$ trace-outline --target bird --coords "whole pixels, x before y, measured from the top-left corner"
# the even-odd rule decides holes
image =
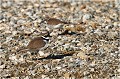
[[[65,24],[68,22],[64,22],[58,19],[52,18],[51,18],[47,20],[47,24],[52,25],[57,25],[62,23]]]
[[[46,44],[46,43],[43,37],[37,37],[33,39],[32,39],[27,46],[27,48],[33,50],[37,50],[45,46]]]
[[[26,51],[27,50],[34,51],[38,51],[43,48],[45,47],[46,43],[49,39],[45,39],[44,37],[38,37],[34,38],[30,41],[26,47],[27,48],[19,49],[18,52]]]
[[[41,22],[41,23],[44,22],[45,22],[49,25],[54,25],[63,24],[61,23],[66,24],[70,24],[67,22],[65,22],[55,18],[48,18],[50,19],[46,19]]]

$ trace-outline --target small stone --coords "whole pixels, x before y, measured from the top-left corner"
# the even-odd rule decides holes
[[[51,31],[50,36],[57,36],[59,34],[56,32],[52,32]]]
[[[120,68],[116,71],[120,72]]]
[[[90,66],[92,67],[96,66],[95,62],[94,60],[91,64],[90,62]]]
[[[42,51],[40,51],[38,52],[40,56],[44,56],[44,52]]]
[[[0,20],[2,20],[4,18],[3,15],[0,15]]]
[[[16,35],[17,33],[17,31],[12,31],[12,35]]]
[[[86,4],[85,6],[84,4],[80,6],[80,10],[81,10],[86,8]]]
[[[2,8],[6,9],[10,7],[11,6],[11,2],[6,2],[8,3],[2,3]]]
[[[118,26],[118,22],[114,22],[113,24],[115,27]]]
[[[17,24],[21,25],[22,24],[26,23],[26,21],[22,19],[21,19],[17,21]]]
[[[47,64],[43,66],[45,67],[45,70],[46,68],[49,72],[50,69]]]
[[[57,29],[62,28],[61,24],[57,24],[59,25],[55,25],[54,28]]]
[[[47,76],[45,75],[40,76],[43,78],[41,79],[43,79]]]
[[[39,7],[39,4],[37,3],[34,4],[35,7]]]
[[[0,64],[0,69],[1,69],[5,68],[5,64],[1,65]]]
[[[84,45],[80,42],[76,44],[78,45],[76,46],[80,46]]]
[[[27,76],[23,79],[29,79],[29,77]]]
[[[56,69],[61,69],[63,67],[56,67]]]
[[[0,53],[4,51],[2,49],[0,49]],[[1,47],[0,47],[1,48]]]
[[[87,22],[85,21],[91,19],[92,15],[90,14],[86,14],[84,15],[83,16],[83,22]]]
[[[14,64],[16,64],[20,61],[18,60],[16,55],[10,55],[9,58],[13,63],[14,61]]]
[[[119,34],[116,32],[108,32],[107,36],[110,38],[113,38]]]
[[[89,57],[84,53],[84,52],[80,52],[76,55],[82,59],[85,59]]]
[[[70,74],[66,72],[64,75],[65,79],[70,79],[69,76],[70,78]]]

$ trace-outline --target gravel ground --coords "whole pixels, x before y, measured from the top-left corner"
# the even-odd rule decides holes
[[[120,79],[120,42],[119,44],[120,38],[120,0],[110,0],[100,1],[95,0],[89,1],[90,0],[84,1],[86,0],[76,1],[69,1],[65,0],[61,1],[53,1],[25,0],[2,0],[0,3],[1,8],[0,9],[0,79],[58,79]],[[37,38],[40,37],[39,41],[32,40]],[[43,41],[43,37],[48,40],[45,42]],[[34,43],[30,43],[31,39]],[[35,50],[30,49],[35,47]],[[40,49],[36,49],[36,47]]]

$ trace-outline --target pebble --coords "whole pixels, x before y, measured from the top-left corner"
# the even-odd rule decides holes
[[[54,27],[55,29],[59,29],[62,28],[61,24],[56,25]]]
[[[4,51],[2,49],[0,49],[0,53]],[[1,48],[1,47],[0,47]]]
[[[49,77],[45,77],[44,79],[51,79]]]
[[[0,64],[0,69],[1,69],[5,68],[5,64],[1,65]]]
[[[16,55],[10,55],[9,58],[13,63],[14,61],[14,64],[16,64],[20,61],[18,60]]]
[[[118,22],[114,22],[113,24],[116,28],[118,26]]]
[[[56,67],[56,69],[61,69],[63,67]]]
[[[26,21],[22,19],[21,19],[17,21],[17,24],[21,25],[22,24],[26,23]]]
[[[8,8],[13,4],[10,2],[6,2],[8,3],[2,3],[2,7],[4,8]]]
[[[42,51],[40,51],[38,52],[40,56],[44,56],[44,52]]]
[[[12,34],[15,35],[17,34],[17,31],[12,31]]]
[[[42,75],[42,77],[41,75],[42,79],[43,79],[48,75]]]
[[[88,20],[92,18],[92,15],[90,14],[87,14],[83,15],[83,16],[82,20],[83,18],[83,22],[87,22],[85,21]]]
[[[84,52],[80,52],[76,55],[82,59],[85,59],[89,57],[84,53]]]

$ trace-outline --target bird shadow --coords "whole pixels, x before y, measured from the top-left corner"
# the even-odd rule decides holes
[[[50,59],[61,59],[67,56],[72,56],[74,54],[70,54],[58,55],[51,54],[46,57],[42,58],[33,58],[33,60],[37,60]]]

